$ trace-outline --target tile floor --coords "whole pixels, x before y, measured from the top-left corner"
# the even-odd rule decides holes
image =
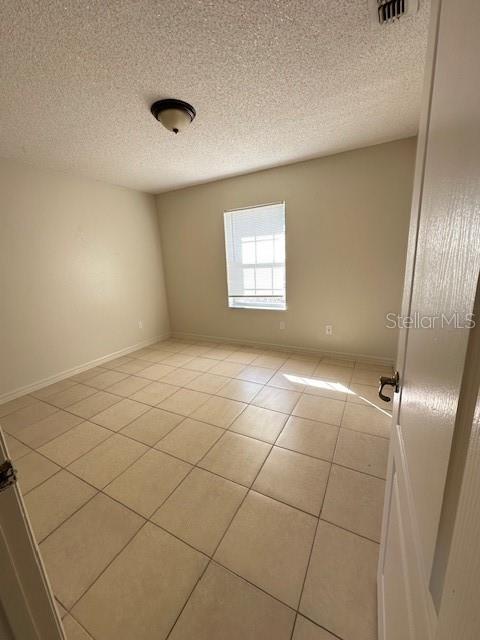
[[[0,418],[19,477],[19,482],[70,640],[224,640],[336,640],[376,640],[376,571],[390,422],[389,405],[378,400],[375,382],[389,368],[372,365],[227,344],[198,343],[170,339],[107,363],[0,406]]]

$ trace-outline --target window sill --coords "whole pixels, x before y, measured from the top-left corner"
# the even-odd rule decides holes
[[[285,311],[287,310],[287,306],[281,307],[260,306],[238,305],[229,305],[230,310],[231,309],[236,309],[253,310],[257,310],[280,311]]]

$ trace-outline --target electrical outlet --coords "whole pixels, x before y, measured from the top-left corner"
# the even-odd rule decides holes
[[[286,323],[283,321],[282,320],[279,324],[279,326],[280,330],[284,330],[286,326]]]
[[[138,327],[139,329],[143,329],[143,322],[144,321],[140,320],[138,322]]]
[[[326,335],[331,336],[333,335],[333,326],[331,325],[325,325],[325,331]]]

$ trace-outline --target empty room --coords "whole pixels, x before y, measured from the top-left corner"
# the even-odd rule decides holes
[[[472,0],[170,0],[4,0],[0,9],[0,626],[0,640],[478,640],[480,636],[480,327],[480,91],[476,76],[480,50],[480,5]]]

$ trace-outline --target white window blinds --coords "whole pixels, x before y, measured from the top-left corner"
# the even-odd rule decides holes
[[[285,248],[285,203],[278,203],[225,212],[224,219],[229,307],[282,309],[286,309]]]

